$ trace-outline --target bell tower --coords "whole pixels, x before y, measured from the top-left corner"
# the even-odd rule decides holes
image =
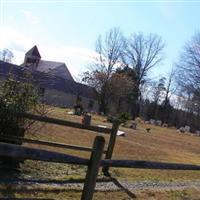
[[[31,65],[35,65],[37,66],[41,58],[40,54],[36,45],[30,49],[25,55],[24,61],[24,65],[28,66]]]

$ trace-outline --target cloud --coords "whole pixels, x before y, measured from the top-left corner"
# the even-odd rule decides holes
[[[22,12],[25,17],[25,18],[27,21],[29,23],[33,25],[36,25],[40,23],[40,19],[36,16],[30,11],[25,11],[23,10]]]
[[[86,70],[86,66],[93,61],[97,54],[95,51],[83,47],[71,46],[61,45],[57,45],[50,43],[45,43],[35,38],[31,38],[16,30],[11,27],[7,27],[3,26],[5,27],[0,27],[1,36],[0,39],[0,44],[1,48],[7,48],[11,50],[14,54],[14,58],[13,62],[17,64],[21,64],[23,62],[25,53],[31,48],[35,45],[37,45],[43,60],[45,60],[65,62],[72,75],[76,77],[84,71]]]

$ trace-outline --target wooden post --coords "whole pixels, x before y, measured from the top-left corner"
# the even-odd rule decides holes
[[[110,137],[108,146],[107,151],[105,158],[106,159],[111,159],[112,157],[113,152],[115,144],[117,134],[119,127],[120,124],[118,120],[115,120],[113,124]],[[105,176],[110,176],[109,172],[109,168],[108,166],[104,166],[102,170]]]
[[[90,161],[89,163],[87,172],[86,177],[82,194],[81,200],[92,200],[94,191],[95,189],[96,181],[98,174],[100,164],[103,153],[105,143],[105,139],[101,136],[96,136],[93,146],[93,150],[91,154]]]

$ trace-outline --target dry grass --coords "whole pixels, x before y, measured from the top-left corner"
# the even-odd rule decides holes
[[[186,190],[178,191],[177,190],[161,191],[145,190],[135,191],[134,194],[135,198],[132,198],[124,192],[119,191],[111,192],[95,192],[93,199],[94,200],[112,200],[110,199],[119,200],[129,200],[133,199],[142,200],[191,200],[199,200],[200,198],[200,190],[196,189],[184,189]],[[1,197],[14,198],[35,198],[65,200],[79,200],[81,196],[81,192],[72,191],[46,190],[24,190],[22,189],[18,191],[14,191],[12,187],[8,187],[4,192],[0,190],[0,199]]]
[[[113,158],[118,159],[124,159],[147,160],[167,162],[188,163],[200,165],[200,137],[183,134],[178,133],[175,129],[169,128],[164,128],[156,126],[148,125],[140,123],[136,130],[120,127],[120,130],[124,130],[127,134],[127,137],[117,137]],[[91,147],[94,139],[98,133],[85,130],[76,129],[62,126],[58,126],[50,124],[42,126],[38,132],[29,134],[29,137],[36,138],[65,143],[87,146]],[[131,181],[136,180],[175,180],[179,179],[184,180],[188,180],[200,179],[200,172],[194,171],[152,170],[130,169],[114,169],[110,169],[117,178],[126,179]],[[55,108],[49,115],[53,117],[80,122],[82,117],[72,115],[68,115],[66,110]],[[92,123],[96,125],[101,124],[109,126],[112,124],[103,122],[106,118],[96,115],[92,115]],[[89,157],[89,153],[60,149],[56,149],[59,151],[85,157]],[[147,134],[145,128],[151,127],[151,133]],[[108,143],[109,135],[104,135],[106,140],[106,144]],[[39,122],[36,126],[42,125]],[[40,146],[41,148],[45,147]]]
[[[197,164],[200,165],[200,137],[192,136],[178,133],[175,129],[148,125],[140,123],[138,126],[137,130],[120,127],[120,130],[124,130],[127,134],[127,137],[117,137],[113,158],[117,159],[151,160],[154,161],[171,162]],[[45,124],[37,122],[27,135],[28,138],[41,139],[51,141],[92,147],[94,137],[99,134],[90,131],[77,129],[49,124]],[[85,176],[86,168],[73,165],[56,164],[32,161],[27,161],[22,166],[22,173],[19,177],[28,178],[57,179],[62,180],[84,178]],[[111,172],[114,177],[120,180],[134,181],[143,180],[160,180],[164,181],[191,180],[200,180],[200,172],[196,171],[153,170],[132,169],[117,168],[111,168]],[[11,192],[13,188],[6,186],[7,188],[4,192],[0,191],[0,197],[6,197],[6,191],[15,197],[53,197],[56,199],[80,199],[81,192],[69,191],[28,191],[24,190]],[[135,193],[138,199],[190,199],[200,199],[200,192],[196,189],[189,189],[191,190],[177,191],[158,192],[154,191],[140,191]],[[125,192],[96,192],[94,198],[95,199],[127,199],[131,199]],[[54,108],[49,116],[57,118],[79,122],[81,122],[81,117],[67,114],[67,110],[65,109]],[[33,145],[27,144],[27,146],[31,146],[63,152],[89,158],[89,153],[81,152],[70,150]],[[111,128],[111,124],[104,122],[105,118],[97,115],[92,115],[92,124],[96,125],[99,124],[105,125]],[[146,133],[146,127],[151,127],[151,133]],[[109,135],[104,135],[107,144],[109,139]]]

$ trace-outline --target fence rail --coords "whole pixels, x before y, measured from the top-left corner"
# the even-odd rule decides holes
[[[11,142],[20,142],[34,144],[44,145],[54,147],[70,149],[74,150],[90,152],[93,150],[92,148],[88,147],[75,145],[67,144],[52,142],[41,140],[35,140],[26,138],[10,136],[7,136],[3,135],[5,136],[0,135],[0,139],[2,142],[6,142],[10,141]],[[104,152],[102,153],[104,153],[108,152],[104,150]]]
[[[33,160],[37,160],[50,162],[65,163],[83,165],[88,165],[89,161],[88,159],[82,158],[76,156],[68,155],[63,153],[59,153],[51,151],[44,150],[27,147],[24,147],[19,145],[4,143],[0,142],[0,156],[4,156],[9,157],[16,158],[20,160],[24,160],[28,159]]]
[[[90,126],[83,125],[83,124],[70,121],[63,120],[49,117],[44,116],[40,116],[28,113],[19,113],[17,114],[20,118],[21,117],[25,118],[42,122],[52,123],[53,124],[76,128],[89,130],[92,131],[102,133],[111,133],[111,130],[113,129],[107,128],[106,128],[95,126],[90,125]]]
[[[100,165],[103,166],[107,166],[119,168],[132,168],[149,169],[160,169],[165,170],[163,169],[170,170],[200,170],[200,165],[196,165],[177,163],[167,163],[150,161],[138,160],[102,160]]]
[[[58,153],[56,152],[38,149],[27,147],[25,147],[13,144],[4,143],[0,142],[0,156],[5,156],[22,159],[23,161],[24,159],[37,160],[51,162],[66,163],[71,164],[84,165],[88,166],[89,162],[89,159],[81,158],[77,156],[74,156],[62,153]],[[135,160],[110,160],[102,159],[99,165],[103,167],[106,166],[112,167],[127,168],[131,168],[152,169],[157,169],[178,170],[200,170],[200,165],[183,164],[177,163],[171,163],[155,162],[151,161]],[[99,149],[97,148],[93,148],[93,152],[94,152]]]
[[[114,149],[116,139],[118,130],[119,128],[119,121],[115,120],[113,123],[112,128],[106,128],[95,126],[88,126],[78,123],[64,120],[48,117],[44,116],[40,116],[28,113],[18,113],[17,115],[20,117],[38,121],[55,124],[57,125],[61,125],[75,128],[84,129],[100,133],[105,133],[110,134],[109,142],[106,151],[104,151],[106,160],[107,159],[111,159]],[[103,167],[103,171],[104,175],[109,176],[109,166],[105,166],[107,167]]]

